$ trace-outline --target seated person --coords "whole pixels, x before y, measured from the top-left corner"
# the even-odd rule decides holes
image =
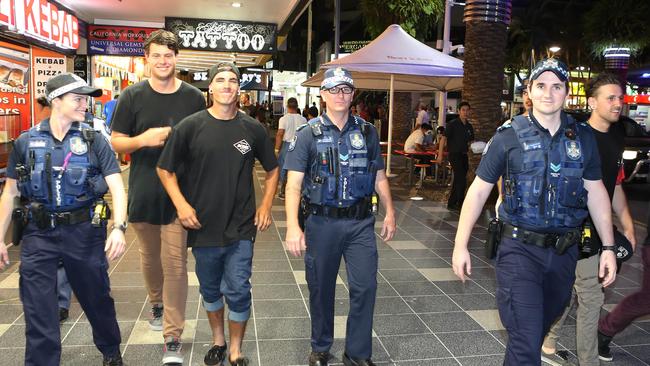
[[[433,130],[431,124],[423,124],[411,133],[404,144],[404,152],[410,154],[416,154],[427,151],[432,146],[433,140]],[[429,164],[434,157],[435,156],[415,156],[416,163],[422,163]],[[415,168],[414,174],[419,174],[419,168]]]
[[[433,139],[433,133],[431,125],[427,124],[422,124],[419,128],[413,131],[407,139],[404,145],[404,151],[407,153],[414,153],[426,151],[428,146],[432,145]]]

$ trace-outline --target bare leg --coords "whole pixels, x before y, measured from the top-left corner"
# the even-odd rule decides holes
[[[213,340],[213,344],[216,345],[221,346],[225,345],[224,324],[224,310],[223,308],[219,310],[214,312],[206,312],[212,330]]]
[[[241,322],[236,322],[229,319],[230,344],[229,356],[232,361],[236,360],[237,358],[241,357],[241,348],[242,342],[245,332],[247,321]]]

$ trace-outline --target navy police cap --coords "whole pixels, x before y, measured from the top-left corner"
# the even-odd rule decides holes
[[[567,65],[561,61],[554,58],[548,58],[540,61],[536,63],[531,72],[528,79],[531,81],[535,80],[543,73],[547,71],[551,71],[562,81],[568,81],[569,77],[569,71]]]
[[[352,78],[351,73],[347,70],[343,68],[339,67],[335,68],[327,69],[324,74],[324,78],[321,84],[321,89],[329,89],[338,85],[345,84],[353,88],[354,88],[354,82]]]

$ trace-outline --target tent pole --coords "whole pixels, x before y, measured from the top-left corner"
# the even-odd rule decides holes
[[[387,177],[391,178],[397,176],[397,174],[391,174],[391,161],[392,139],[393,122],[394,108],[394,76],[395,75],[391,74],[390,79],[389,104],[389,110],[388,133],[387,161],[386,173]]]

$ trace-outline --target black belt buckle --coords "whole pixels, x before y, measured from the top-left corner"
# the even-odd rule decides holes
[[[560,241],[561,236],[557,234],[550,234],[550,233],[545,235],[544,240],[544,247],[548,248],[549,247],[557,248]]]

